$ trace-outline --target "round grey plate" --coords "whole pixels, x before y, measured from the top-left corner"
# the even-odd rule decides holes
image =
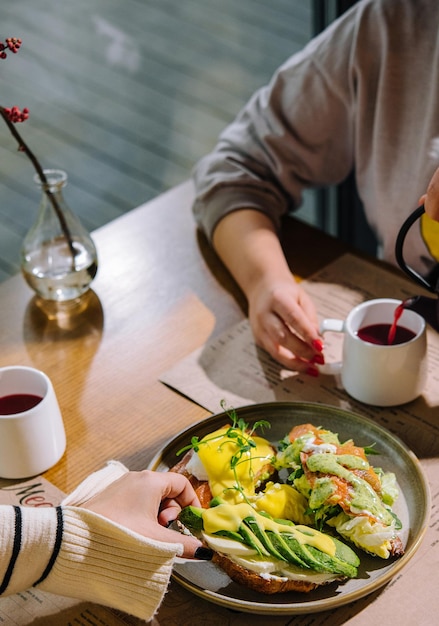
[[[270,422],[271,428],[260,434],[275,444],[287,434],[293,426],[303,423],[312,423],[339,434],[340,440],[353,439],[356,444],[363,447],[375,443],[375,450],[380,453],[371,458],[372,465],[395,472],[400,490],[398,501],[393,508],[403,523],[402,539],[405,545],[405,555],[397,559],[383,560],[358,551],[361,561],[358,577],[343,584],[330,584],[307,594],[287,593],[272,595],[261,595],[234,582],[219,568],[212,563],[186,560],[175,564],[172,577],[184,587],[204,599],[233,610],[259,614],[298,614],[318,612],[335,608],[359,599],[383,586],[403,568],[419,547],[427,527],[430,510],[430,497],[428,484],[418,460],[402,441],[368,418],[335,407],[314,403],[291,403],[254,404],[236,409],[237,415],[251,425],[256,421],[263,419]],[[231,421],[225,412],[202,420],[176,435],[153,459],[148,468],[165,472],[180,459],[175,454],[195,436],[202,437]]]

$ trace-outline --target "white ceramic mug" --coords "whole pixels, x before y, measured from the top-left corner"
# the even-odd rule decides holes
[[[45,373],[34,368],[21,366],[0,367],[0,477],[11,479],[31,477],[45,471],[57,463],[63,455],[66,445],[66,437],[61,413],[52,383]]]
[[[318,368],[323,374],[340,374],[342,384],[347,393],[355,399],[367,404],[378,406],[396,406],[413,400],[421,394],[427,375],[427,352],[426,325],[424,319],[414,311],[404,309],[397,325],[414,332],[414,336],[404,343],[388,345],[379,345],[365,341],[358,336],[358,331],[374,324],[393,324],[395,311],[401,301],[394,299],[382,298],[364,302],[352,309],[345,320],[333,319],[324,319],[320,326],[321,334],[330,331],[344,333],[342,355],[342,362],[328,363]]]

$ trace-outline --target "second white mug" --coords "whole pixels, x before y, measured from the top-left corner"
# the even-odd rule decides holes
[[[0,398],[1,402],[0,419],[0,477],[13,479],[30,477],[44,472],[60,460],[66,448],[66,436],[60,408],[50,379],[41,371],[27,366],[11,366],[0,368]]]

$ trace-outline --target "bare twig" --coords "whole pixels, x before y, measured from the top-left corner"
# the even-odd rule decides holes
[[[19,150],[25,153],[32,163],[41,181],[43,189],[56,213],[62,230],[72,255],[72,263],[74,268],[75,259],[77,252],[74,247],[72,237],[63,212],[54,193],[50,190],[50,184],[37,158],[20,135],[14,123],[10,120],[9,115],[3,106],[0,106],[0,112],[11,133],[16,140],[19,146]]]

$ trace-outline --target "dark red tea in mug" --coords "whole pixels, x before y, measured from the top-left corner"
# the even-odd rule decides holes
[[[20,413],[28,410],[34,407],[43,399],[42,397],[30,394],[13,394],[1,397],[0,398],[0,415],[10,415]]]
[[[360,328],[357,332],[357,336],[364,341],[374,344],[381,345],[393,345],[405,343],[417,336],[415,332],[402,326],[397,326],[393,329],[394,333],[392,339],[389,343],[389,334],[393,324],[385,323],[379,323],[370,325]]]

